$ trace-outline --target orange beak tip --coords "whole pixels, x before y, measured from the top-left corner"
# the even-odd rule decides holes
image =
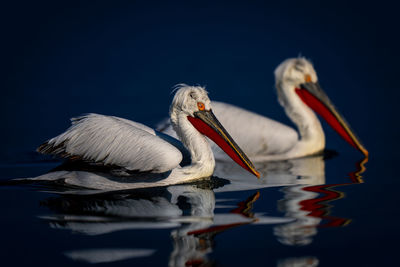
[[[359,147],[358,149],[367,159],[369,157],[369,153],[368,150],[367,150],[363,147]]]
[[[259,180],[260,178],[260,173],[259,172],[255,170],[254,173]]]

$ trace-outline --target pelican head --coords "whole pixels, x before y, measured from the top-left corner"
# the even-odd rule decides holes
[[[323,141],[319,143],[324,147],[324,137],[322,129],[316,117],[312,111],[317,113],[326,120],[329,125],[344,139],[351,145],[360,151],[366,156],[368,156],[368,152],[344,118],[339,112],[319,85],[317,74],[311,62],[304,58],[291,58],[284,61],[274,71],[279,101],[284,108],[289,117],[299,126],[300,133],[303,137],[310,133],[309,136],[316,136],[316,133],[320,132],[320,136]]]
[[[318,78],[316,72],[313,66],[309,61],[304,58],[290,58],[282,62],[276,69],[274,73],[275,75],[275,79],[277,84],[277,88],[282,88],[278,85],[284,84],[291,85],[295,87],[299,87],[301,83],[302,84],[307,82],[311,82],[318,83]]]
[[[172,125],[183,143],[189,150],[192,156],[192,163],[205,162],[213,162],[212,168],[214,168],[214,158],[210,146],[204,137],[198,138],[199,134],[206,136],[214,142],[237,163],[245,169],[258,177],[259,174],[251,162],[241,149],[235,142],[221,124],[212,112],[211,103],[207,92],[203,87],[197,86],[190,86],[183,84],[177,86],[176,93],[170,108],[170,116]]]
[[[170,115],[175,117],[178,113],[181,114],[185,114],[186,116],[190,116],[194,117],[194,113],[198,111],[202,108],[204,110],[211,110],[211,102],[208,96],[207,92],[203,87],[197,86],[189,86],[185,84],[178,84],[175,90],[177,90],[175,94],[174,98],[170,107]]]

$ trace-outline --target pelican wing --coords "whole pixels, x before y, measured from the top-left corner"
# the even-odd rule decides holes
[[[99,163],[106,165],[117,166],[125,168],[129,170],[147,171],[159,173],[168,171],[178,166],[182,159],[182,154],[177,148],[166,141],[156,136],[156,132],[152,129],[142,124],[116,117],[93,114],[83,116],[71,119],[72,123],[71,127],[65,132],[47,141],[38,148],[38,152],[46,154],[52,154],[67,158],[78,159]]]
[[[298,142],[298,135],[295,130],[285,125],[271,119],[229,104],[213,101],[212,104],[213,111],[222,124],[249,157],[254,157],[266,155],[281,154],[291,149]],[[217,158],[221,158],[224,153],[220,153],[216,147],[212,147]]]

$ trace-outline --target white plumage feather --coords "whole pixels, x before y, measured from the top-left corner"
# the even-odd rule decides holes
[[[43,153],[54,153],[66,157],[77,157],[89,161],[102,163],[108,165],[123,167],[129,170],[148,171],[158,173],[165,172],[177,167],[182,159],[182,154],[177,148],[155,135],[155,131],[145,125],[117,117],[94,114],[89,114],[84,116],[72,119],[72,125],[67,131],[60,135],[51,139],[39,148],[39,151]]]
[[[247,110],[225,103],[213,101],[212,104],[214,113],[234,139],[243,149],[246,154],[250,157],[256,157],[257,155],[268,154],[279,154],[284,153],[292,148],[298,140],[298,135],[295,130],[281,123]],[[217,150],[217,146],[213,145],[213,152],[219,152],[220,157],[215,156],[218,158],[223,157],[221,149]]]

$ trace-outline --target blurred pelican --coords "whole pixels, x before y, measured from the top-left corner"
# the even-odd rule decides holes
[[[280,160],[302,157],[320,153],[325,147],[325,136],[321,125],[315,113],[316,112],[328,122],[347,142],[367,156],[368,152],[343,117],[337,110],[328,97],[319,86],[316,72],[310,62],[304,58],[292,58],[284,61],[275,70],[276,85],[279,101],[288,116],[298,128],[298,132],[290,127],[268,118],[229,104],[213,101],[213,111],[240,146],[242,146],[245,152],[253,161]],[[217,147],[213,146],[216,159],[222,159],[226,158]],[[164,127],[166,133],[173,135],[171,128]]]
[[[157,132],[142,124],[117,117],[91,114],[72,119],[72,126],[65,132],[47,141],[38,148],[39,153],[52,154],[73,160],[80,160],[91,164],[109,167],[126,177],[119,179],[94,174],[87,180],[69,179],[71,184],[96,189],[119,189],[140,188],[184,183],[211,176],[214,170],[215,162],[211,148],[205,137],[205,135],[215,142],[236,162],[254,175],[259,176],[252,163],[232,139],[211,111],[211,103],[204,88],[179,85],[170,108],[170,116],[172,125],[183,144]],[[59,173],[51,173],[32,179],[39,180],[51,180],[68,179]],[[190,152],[191,164],[181,167],[180,164],[184,156]]]

